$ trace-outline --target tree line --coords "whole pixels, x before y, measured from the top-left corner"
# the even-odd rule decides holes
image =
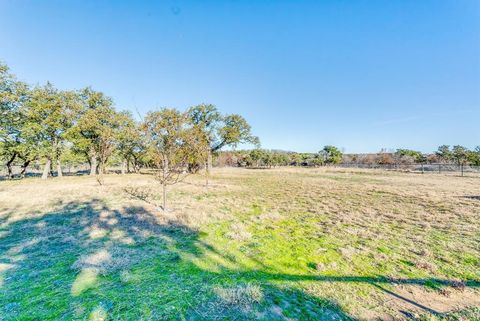
[[[250,126],[242,116],[235,114],[224,115],[212,104],[202,104],[191,107],[184,111],[173,108],[165,108],[150,112],[140,121],[135,120],[130,112],[117,110],[112,99],[104,94],[89,87],[78,90],[59,90],[50,83],[40,86],[31,86],[16,79],[5,64],[0,64],[0,158],[6,165],[9,178],[13,178],[12,165],[21,164],[20,177],[24,175],[28,167],[35,162],[43,164],[42,178],[46,179],[56,171],[57,176],[62,176],[62,164],[66,162],[88,163],[90,175],[101,175],[105,172],[107,164],[113,159],[121,164],[122,172],[131,169],[138,171],[142,166],[152,169],[163,186],[180,180],[185,172],[195,172],[204,166],[209,172],[212,162],[212,154],[228,146],[232,147],[242,143],[260,144],[258,138],[252,135]]]
[[[341,164],[376,165],[401,165],[424,164],[435,164],[439,163],[448,164],[480,166],[480,145],[472,150],[462,146],[458,145],[451,147],[447,145],[442,145],[434,153],[424,153],[409,149],[398,149],[395,151],[382,150],[377,153],[353,154],[345,154],[337,147],[329,145],[316,153],[301,153],[277,150],[256,149],[252,150],[228,151],[223,151],[218,157],[217,162],[219,166],[258,167],[263,167],[267,168],[279,166],[307,166],[312,167]]]
[[[390,152],[384,150],[373,154],[344,154],[339,148],[329,145],[316,153],[301,153],[259,149],[239,151],[225,151],[218,154],[225,147],[234,147],[242,143],[249,143],[259,147],[259,139],[252,135],[250,126],[242,116],[236,114],[222,115],[214,105],[202,104],[191,107],[185,111],[165,108],[147,113],[143,120],[136,121],[130,112],[117,110],[112,99],[104,94],[89,87],[78,90],[59,90],[50,83],[40,86],[31,86],[16,79],[5,64],[0,64],[0,158],[6,166],[9,178],[13,177],[12,165],[21,165],[20,177],[24,176],[28,167],[35,162],[43,165],[42,179],[55,174],[62,177],[62,164],[88,164],[90,175],[102,175],[108,163],[120,164],[122,173],[132,170],[138,172],[140,168],[151,168],[162,174],[163,181],[172,182],[181,179],[183,172],[195,173],[204,166],[208,178],[212,162],[212,156],[217,154],[217,163],[221,165],[253,167],[296,166],[319,166],[343,163],[372,164],[455,163],[461,165],[470,164],[480,166],[480,146],[472,150],[459,145],[452,146],[442,145],[435,152],[427,154],[408,149],[400,149]]]
[[[343,155],[339,148],[331,145],[327,145],[323,149],[316,153],[303,153],[289,152],[277,150],[255,149],[251,150],[229,151],[222,151],[217,157],[217,164],[220,166],[230,166],[264,168],[270,168],[280,166],[314,166],[333,165],[341,163]]]
[[[467,165],[480,166],[480,146],[478,146],[472,150],[460,145],[448,146],[450,145],[440,145],[437,150],[431,153],[422,153],[422,152],[409,149],[399,149],[391,152],[384,150],[374,154],[349,154],[344,156],[342,162],[348,164],[382,165],[400,165],[423,164],[446,164]]]

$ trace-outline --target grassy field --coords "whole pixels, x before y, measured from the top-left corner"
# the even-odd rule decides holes
[[[205,188],[202,176],[193,176],[170,190],[170,211],[164,213],[157,208],[161,202],[161,189],[149,175],[107,175],[103,187],[92,177],[68,177],[51,179],[45,182],[38,179],[0,182],[0,320],[332,320],[420,319],[431,320],[479,320],[480,313],[480,178],[469,178],[359,170],[285,168],[268,170],[218,169],[214,171],[210,188]]]

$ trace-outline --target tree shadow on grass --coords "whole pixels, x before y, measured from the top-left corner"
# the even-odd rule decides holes
[[[142,207],[125,207],[121,209],[111,209],[99,199],[86,202],[76,202],[60,205],[58,210],[33,218],[14,220],[12,213],[1,213],[0,242],[0,320],[256,320],[354,320],[334,302],[308,294],[292,286],[297,281],[339,282],[357,282],[377,285],[382,283],[423,284],[432,280],[392,279],[377,277],[294,275],[277,273],[257,260],[255,271],[242,266],[234,255],[218,252],[215,247],[202,241],[202,233],[179,222],[160,217]],[[464,286],[479,287],[479,281],[466,281]],[[445,285],[451,285],[448,280],[434,280]],[[213,263],[208,266],[201,265],[206,261]]]
[[[142,207],[127,207],[120,210],[109,209],[100,199],[88,202],[63,204],[56,211],[40,216],[13,221],[10,213],[2,213],[3,223],[1,229],[6,234],[0,234],[0,312],[4,320],[28,319],[33,320],[108,320],[112,319],[133,320],[251,320],[255,319],[282,320],[286,317],[308,320],[314,320],[323,318],[352,319],[332,302],[307,295],[301,291],[287,288],[281,289],[268,282],[259,282],[250,274],[240,270],[234,272],[219,266],[219,271],[211,271],[193,263],[216,250],[200,240],[201,233],[176,221],[161,219]],[[234,257],[223,256],[234,263]]]
[[[480,195],[464,195],[466,196],[462,196],[462,198],[470,199],[472,200],[476,200],[480,201]]]

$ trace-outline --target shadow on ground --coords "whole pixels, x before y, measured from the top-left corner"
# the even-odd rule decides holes
[[[126,207],[120,210],[112,210],[98,199],[83,203],[59,204],[58,210],[39,217],[12,221],[12,213],[3,213],[0,217],[0,289],[0,320],[184,320],[354,320],[334,302],[309,295],[288,285],[295,281],[344,282],[359,282],[368,283],[380,288],[387,293],[392,292],[382,287],[381,283],[422,284],[433,281],[447,286],[456,285],[449,280],[403,279],[390,279],[381,277],[290,275],[278,273],[258,262],[259,269],[249,270],[239,265],[233,257],[217,251],[213,246],[202,241],[202,234],[176,221],[159,221],[158,217],[143,207]],[[205,268],[198,262],[219,259],[215,269]],[[462,286],[479,287],[479,281],[466,281]],[[423,306],[428,313],[438,313]]]
[[[463,196],[463,198],[474,200],[476,200],[480,201],[480,195],[476,196],[478,195],[465,195],[467,196]]]

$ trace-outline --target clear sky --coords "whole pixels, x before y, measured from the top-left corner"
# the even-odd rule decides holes
[[[375,152],[383,148],[409,148],[431,151],[441,144],[460,144],[472,148],[480,143],[480,0],[326,1],[95,1],[0,1],[0,57],[20,79],[35,84],[50,81],[60,88],[79,88],[90,85],[112,97],[118,108],[142,112],[165,106],[183,109],[198,103],[213,103],[224,113],[240,113],[250,122],[263,147],[300,151],[318,151],[323,145],[334,144],[350,152]]]

